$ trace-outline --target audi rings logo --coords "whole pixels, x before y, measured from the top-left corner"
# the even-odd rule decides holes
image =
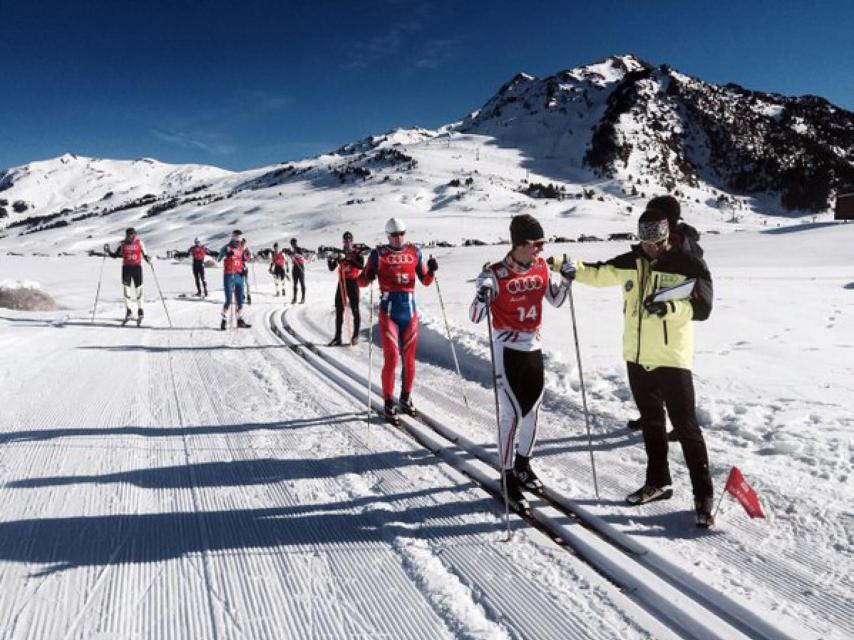
[[[544,283],[544,279],[538,275],[530,276],[515,278],[509,281],[506,286],[506,290],[511,294],[515,294],[543,289]]]
[[[385,263],[392,265],[406,265],[415,263],[415,258],[412,254],[406,253],[402,253],[400,254],[391,254],[384,257]]]

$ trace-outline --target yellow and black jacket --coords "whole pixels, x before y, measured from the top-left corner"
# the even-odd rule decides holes
[[[661,367],[692,368],[694,347],[692,322],[708,319],[712,308],[713,290],[710,272],[704,260],[683,245],[673,247],[652,264],[637,244],[630,251],[605,262],[577,264],[576,278],[578,282],[597,287],[622,286],[624,305],[623,355],[626,361],[638,364],[649,370]],[[690,278],[696,278],[696,284],[689,299],[666,302],[669,310],[663,318],[649,313],[642,306],[645,299],[659,290],[677,285]]]

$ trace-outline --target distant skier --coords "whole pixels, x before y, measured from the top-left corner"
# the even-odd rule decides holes
[[[141,324],[144,316],[143,305],[144,305],[143,278],[141,263],[143,259],[150,264],[150,257],[145,250],[144,244],[133,227],[127,229],[125,238],[117,247],[115,252],[111,250],[109,244],[104,245],[104,252],[114,258],[121,257],[123,261],[121,274],[126,312],[122,325],[125,325],[132,318],[132,309],[131,305],[132,295],[131,288],[135,287],[135,296],[137,307],[137,325]]]
[[[374,278],[378,279],[380,291],[379,325],[384,359],[382,374],[382,389],[384,400],[385,418],[391,422],[397,422],[397,411],[393,399],[395,374],[398,361],[402,354],[402,384],[399,399],[400,408],[411,416],[416,414],[411,397],[415,373],[415,359],[418,335],[418,316],[414,296],[416,278],[427,287],[434,281],[434,274],[438,269],[437,261],[432,257],[424,263],[420,249],[404,240],[406,229],[402,220],[393,217],[387,221],[385,228],[389,243],[371,250],[366,266],[358,278],[359,286],[369,286]]]
[[[343,235],[343,250],[327,260],[328,267],[330,271],[338,269],[338,284],[335,297],[336,321],[335,336],[329,344],[331,346],[342,345],[342,328],[344,316],[345,305],[349,305],[352,313],[353,323],[352,336],[350,342],[351,346],[357,344],[360,327],[359,292],[358,277],[364,267],[364,260],[360,251],[353,246],[353,234],[347,230]]]
[[[249,278],[250,263],[254,261],[254,257],[247,244],[245,238],[241,238],[241,245],[243,265],[242,272],[245,291],[246,303],[250,306],[252,302]]]
[[[188,251],[192,259],[192,270],[197,290],[196,296],[208,297],[208,291],[205,276],[205,259],[207,256],[216,257],[217,254],[202,244],[199,238],[195,238],[193,246]]]
[[[526,214],[513,217],[510,227],[512,249],[501,261],[491,264],[476,279],[476,298],[470,306],[470,317],[476,324],[484,319],[488,305],[491,311],[493,328],[493,349],[499,404],[500,454],[508,495],[521,509],[526,509],[528,504],[520,488],[536,491],[542,490],[543,484],[531,468],[530,462],[536,438],[538,414],[544,387],[544,371],[540,329],[542,322],[542,304],[544,297],[552,306],[560,307],[566,299],[569,284],[565,281],[558,285],[551,283],[548,264],[540,255],[545,243],[543,228],[534,217]]]
[[[242,317],[244,298],[244,272],[242,235],[240,230],[235,230],[229,243],[222,248],[217,257],[217,262],[224,261],[224,285],[225,301],[222,311],[221,330],[226,330],[228,313],[232,303],[236,302],[237,327],[242,328],[252,327]]]
[[[664,214],[668,221],[669,233],[668,244],[676,250],[685,250],[699,258],[703,258],[704,252],[699,243],[700,235],[699,231],[692,226],[685,223],[681,216],[681,207],[677,199],[669,194],[652,198],[646,206],[646,210],[658,211]],[[632,430],[642,430],[642,418],[627,421],[627,427]],[[678,442],[678,435],[674,429],[667,434],[668,441]]]
[[[292,304],[297,303],[297,291],[298,285],[301,289],[301,298],[300,303],[305,303],[305,266],[307,261],[303,249],[299,247],[296,238],[291,238],[290,242],[291,248],[292,271],[293,287],[293,295]]]
[[[705,440],[697,420],[692,371],[694,346],[693,322],[707,319],[711,312],[713,295],[711,275],[705,262],[685,245],[671,246],[667,214],[659,208],[648,209],[639,217],[638,228],[639,244],[632,246],[630,251],[605,262],[590,263],[555,260],[554,265],[566,277],[596,287],[620,286],[623,292],[624,310],[623,354],[627,362],[629,385],[640,414],[647,460],[645,485],[625,498],[630,505],[639,505],[672,497],[664,406],[677,434],[690,475],[695,505],[695,523],[704,529],[713,526],[713,488]],[[678,285],[689,279],[696,280],[689,298],[663,301],[653,299],[656,291]]]
[[[287,276],[286,267],[287,269],[287,259],[285,253],[279,249],[279,243],[274,243],[270,259],[269,273],[273,275],[274,286],[275,292],[274,294],[276,297],[285,295],[284,287]]]

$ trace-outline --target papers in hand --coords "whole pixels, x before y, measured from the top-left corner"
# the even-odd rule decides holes
[[[688,279],[680,284],[675,286],[659,290],[652,297],[653,302],[665,302],[686,299],[690,297],[697,279]]]

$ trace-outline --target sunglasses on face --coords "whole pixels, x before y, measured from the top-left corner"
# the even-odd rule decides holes
[[[391,238],[392,237],[396,238],[403,237],[405,234],[404,230],[400,232],[392,232],[388,234]]]
[[[541,240],[537,241],[528,241],[528,246],[530,247],[534,247],[538,249],[543,249],[547,241]]]
[[[667,240],[666,238],[661,240],[656,241],[652,240],[642,240],[639,244],[648,248],[655,248],[653,247],[662,248],[666,245]]]

